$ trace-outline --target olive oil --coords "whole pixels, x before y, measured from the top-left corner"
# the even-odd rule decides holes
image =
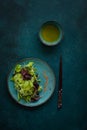
[[[59,29],[54,25],[52,24],[48,24],[44,26],[43,27],[41,31],[42,38],[47,42],[51,42],[50,43],[57,41],[55,40],[58,40],[60,33]]]

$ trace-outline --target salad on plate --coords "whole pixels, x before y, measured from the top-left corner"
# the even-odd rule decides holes
[[[42,86],[40,86],[40,80],[39,76],[37,72],[37,70],[34,65],[34,62],[29,62],[28,64],[24,65],[17,64],[15,67],[14,73],[13,74],[11,80],[14,84],[15,89],[17,92],[18,100],[20,101],[22,99],[26,101],[27,102],[31,102],[38,101],[40,98],[40,93],[42,89]]]

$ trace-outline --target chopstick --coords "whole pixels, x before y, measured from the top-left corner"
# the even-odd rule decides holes
[[[59,81],[58,94],[58,107],[59,109],[62,108],[62,56],[60,56],[60,60],[59,71]]]

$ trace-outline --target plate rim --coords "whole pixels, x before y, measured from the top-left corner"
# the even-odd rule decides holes
[[[32,108],[37,107],[46,103],[52,96],[54,92],[56,84],[56,77],[54,72],[50,65],[45,61],[39,58],[32,57],[30,58],[24,58],[16,62],[16,64],[15,63],[12,68],[12,69],[11,68],[7,76],[7,86],[9,94],[14,101],[18,104],[25,107]],[[11,71],[14,69],[15,65],[19,64],[18,63],[21,63],[28,60],[34,60],[42,62],[47,66],[48,66],[53,74],[54,78],[54,84],[52,92],[48,98],[39,104],[33,105],[35,106],[31,105],[24,105],[24,103],[21,103],[14,98],[10,91],[9,86],[9,82],[8,84],[9,78],[9,74],[10,76]]]

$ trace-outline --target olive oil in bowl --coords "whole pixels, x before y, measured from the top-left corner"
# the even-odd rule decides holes
[[[39,34],[40,39],[42,42],[43,43],[46,45],[51,46],[58,44],[61,40],[62,38],[62,31],[58,23],[54,21],[47,21],[49,22],[44,23],[41,28]]]

